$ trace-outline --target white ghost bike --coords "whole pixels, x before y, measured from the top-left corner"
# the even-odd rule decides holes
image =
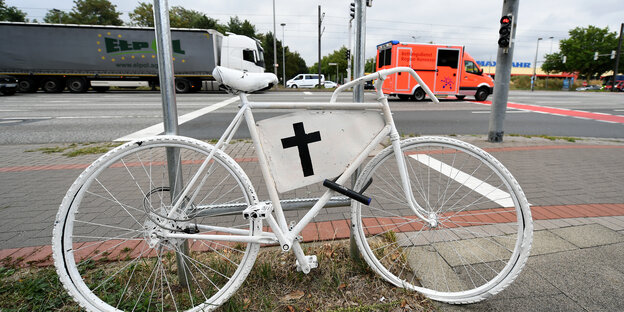
[[[229,90],[240,95],[240,109],[215,146],[189,137],[161,135],[123,144],[100,157],[77,178],[62,201],[54,226],[53,255],[59,277],[68,292],[81,306],[90,311],[206,311],[219,307],[238,289],[252,268],[261,244],[278,245],[283,252],[295,252],[297,270],[307,273],[318,265],[315,256],[305,255],[301,246],[302,232],[324,206],[351,205],[351,229],[363,258],[375,272],[394,285],[419,292],[435,300],[451,303],[468,303],[480,301],[500,292],[516,278],[526,263],[531,245],[533,225],[528,203],[518,183],[501,163],[482,149],[456,139],[441,137],[419,137],[402,140],[395,126],[388,102],[380,89],[385,78],[404,71],[416,79],[435,103],[436,98],[411,68],[398,68],[376,72],[338,87],[328,103],[257,103],[249,101],[246,94],[267,86],[266,74],[252,74],[217,68],[213,75]],[[260,200],[249,178],[241,166],[250,167],[255,163],[236,161],[222,151],[244,120],[247,124],[255,149],[257,163],[267,188],[268,199]],[[336,103],[338,92],[375,79],[377,103]],[[280,199],[279,194],[315,183],[324,185],[317,199]],[[300,205],[309,205],[309,211],[298,221],[288,223],[284,212]],[[285,115],[256,122],[253,110],[288,110]],[[346,185],[358,168],[365,163],[354,185]]]

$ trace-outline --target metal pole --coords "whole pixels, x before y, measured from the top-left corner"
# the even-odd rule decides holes
[[[537,38],[536,52],[534,61],[534,65],[532,78],[531,83],[531,91],[534,91],[534,87],[536,80],[536,71],[538,54],[539,42],[544,38]]]
[[[274,73],[277,77],[277,61],[276,42],[276,23],[275,4],[275,0],[273,0],[273,24],[274,28],[273,35],[273,42],[274,57],[273,59]]]
[[[321,88],[321,34],[322,36],[321,28],[322,22],[321,11],[321,7],[322,6],[318,5],[318,88]]]
[[[348,39],[348,46],[349,56],[347,59],[347,82],[351,81],[352,62],[351,61],[352,57],[351,56],[351,52],[353,51],[352,46],[352,25],[353,19],[349,19]]]
[[[154,0],[154,21],[160,85],[163,109],[164,127],[164,133],[167,135],[176,135],[178,132],[178,124],[177,107],[175,93],[175,82],[173,64],[173,53],[167,0]],[[175,202],[182,189],[183,183],[180,168],[180,164],[179,149],[175,148],[166,148],[171,201]],[[180,244],[179,249],[176,254],[179,281],[182,286],[188,286],[189,267],[188,258],[189,249],[188,242],[186,241]]]
[[[355,20],[356,29],[354,59],[354,79],[364,76],[365,58],[365,48],[366,26],[366,6],[364,0],[355,0],[356,7]],[[353,88],[353,101],[360,103],[364,101],[364,90],[363,85],[359,84]]]
[[[498,47],[494,93],[489,122],[488,139],[491,142],[502,142],[504,133],[503,129],[503,125],[507,105],[509,86],[515,42],[514,40],[517,27],[519,0],[505,0],[503,3],[502,16],[507,15],[511,13],[513,16],[512,23],[514,23],[513,27],[511,46],[507,49]]]
[[[285,23],[281,23],[281,24],[283,31],[282,50],[283,58],[282,63],[283,71],[283,75],[282,80],[283,86],[286,86],[286,81],[285,70],[286,66],[285,59],[285,52],[284,41],[285,25],[286,25]]]
[[[552,50],[553,42],[554,37],[550,36],[552,37],[549,37],[550,41],[550,52],[548,53],[552,54]],[[548,84],[549,72],[547,72],[545,83],[545,88],[548,89]]]
[[[624,30],[624,23],[622,23],[621,26],[619,38],[617,51],[616,54],[616,58],[613,73],[613,81],[612,85],[611,92],[615,92],[615,84],[616,79],[619,69],[619,60],[621,55],[622,41],[622,34]]]

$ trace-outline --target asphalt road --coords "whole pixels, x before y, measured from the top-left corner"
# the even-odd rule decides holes
[[[0,97],[0,144],[112,141],[162,122],[161,94],[153,92],[116,91],[118,92],[73,94],[67,93],[53,94],[39,93]],[[465,100],[443,99],[439,105],[429,101],[419,102],[403,102],[391,97],[391,106],[398,129],[405,134],[487,134],[490,106]],[[518,134],[612,138],[624,138],[624,122],[608,123],[591,119],[585,119],[513,109],[508,109],[504,125],[505,134]],[[231,95],[220,93],[198,93],[177,95],[178,116],[188,115],[185,121],[181,119],[180,134],[202,139],[218,138],[237,110],[238,100],[198,117],[194,112],[233,98]],[[619,93],[522,91],[510,91],[509,102],[598,113],[614,116],[624,116],[624,94]],[[251,95],[251,101],[294,102],[328,102],[331,93],[297,91],[293,92],[269,92]],[[279,114],[277,112],[257,111],[255,116],[258,120]],[[351,93],[343,93],[338,101],[351,101]],[[244,126],[235,137],[242,138],[249,137]],[[374,101],[374,94],[366,93],[366,101]]]

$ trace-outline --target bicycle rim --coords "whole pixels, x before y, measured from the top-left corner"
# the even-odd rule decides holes
[[[356,224],[356,240],[365,259],[374,270],[395,285],[418,291],[433,299],[450,303],[467,303],[480,301],[499,292],[510,284],[517,276],[526,262],[532,239],[532,223],[527,201],[517,182],[503,165],[481,149],[464,142],[447,138],[423,137],[403,141],[401,146],[411,184],[413,199],[425,210],[423,214],[434,219],[434,223],[426,222],[419,218],[409,206],[404,194],[394,153],[391,147],[384,150],[367,165],[357,182],[356,189],[364,185],[372,178],[372,184],[365,193],[374,200],[369,207],[355,202],[351,220]]]
[[[172,189],[179,185],[181,191],[214,147],[202,142],[187,138],[171,136],[159,136],[139,142],[125,144],[104,155],[85,170],[68,191],[59,210],[53,236],[53,252],[58,274],[65,287],[80,305],[90,311],[205,311],[212,310],[227,300],[246,278],[256,258],[259,245],[218,241],[165,239],[161,234],[169,232],[198,232],[202,234],[227,234],[201,226],[225,226],[252,234],[262,226],[215,209],[219,207],[237,205],[244,207],[257,201],[253,187],[242,170],[230,157],[217,150],[205,173],[206,181],[193,201],[189,193],[185,199],[187,209],[182,213],[170,215]],[[180,161],[176,163],[179,174],[172,184],[168,181],[167,149],[179,152]]]

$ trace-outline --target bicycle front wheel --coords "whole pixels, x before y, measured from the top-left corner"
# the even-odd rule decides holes
[[[359,190],[372,179],[372,183],[365,193],[374,200],[369,206],[353,202],[352,221],[356,228],[355,237],[363,257],[373,270],[395,285],[418,291],[433,299],[449,303],[468,303],[480,301],[501,291],[515,279],[527,261],[532,240],[532,221],[527,201],[519,185],[503,165],[486,152],[472,145],[455,139],[436,137],[419,137],[401,142],[401,148],[410,182],[411,199],[420,207],[421,215],[431,220],[425,222],[407,202],[394,151],[391,146],[382,151],[367,164],[354,189]]]
[[[222,304],[242,283],[252,267],[258,252],[259,244],[219,241],[172,239],[165,234],[182,233],[252,235],[262,227],[257,222],[245,220],[231,212],[257,202],[255,193],[249,180],[237,163],[221,151],[217,150],[198,181],[182,202],[184,209],[171,213],[173,194],[183,190],[214,147],[197,140],[175,136],[159,136],[122,145],[102,156],[83,172],[71,187],[61,204],[54,228],[53,241],[53,254],[59,278],[69,293],[81,306],[90,311],[209,311]],[[199,189],[200,180],[205,181]]]

